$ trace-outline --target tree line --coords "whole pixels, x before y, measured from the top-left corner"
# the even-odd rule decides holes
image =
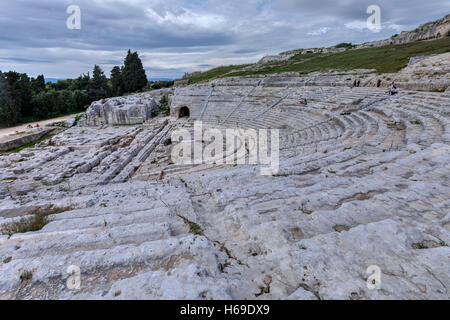
[[[75,79],[60,80],[55,83],[47,82],[42,74],[35,78],[31,78],[25,73],[19,73],[14,71],[0,72],[0,123],[8,126],[29,120],[34,121],[41,119],[54,117],[83,110],[94,101],[106,98],[140,91],[146,87],[148,81],[145,70],[137,52],[133,52],[129,50],[122,66],[115,66],[111,71],[109,80],[100,67],[95,65],[92,72],[92,77],[89,73],[81,75]]]

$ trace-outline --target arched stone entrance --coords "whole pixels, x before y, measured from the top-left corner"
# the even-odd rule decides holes
[[[190,109],[188,107],[184,106],[185,107],[181,107],[179,113],[179,118],[188,117],[189,119],[190,115]]]

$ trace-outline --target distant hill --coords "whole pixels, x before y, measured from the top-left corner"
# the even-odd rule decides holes
[[[157,81],[172,81],[176,79],[173,78],[148,78],[148,81],[156,82]]]
[[[65,80],[68,78],[45,78],[45,81],[48,82],[55,83],[60,80]]]
[[[189,81],[190,84],[207,81],[217,78],[240,76],[259,76],[267,74],[280,74],[296,76],[317,71],[363,69],[374,69],[379,73],[394,73],[406,67],[412,57],[450,52],[450,14],[441,19],[421,25],[416,30],[403,32],[399,35],[394,35],[390,39],[366,43],[359,45],[353,45],[349,43],[344,43],[328,48],[299,49],[281,53],[275,56],[268,56],[253,64],[225,66],[218,67],[191,77]]]

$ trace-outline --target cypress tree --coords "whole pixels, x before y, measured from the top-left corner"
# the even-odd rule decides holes
[[[124,62],[124,66],[122,72],[122,76],[125,92],[134,92],[142,89],[146,86],[147,82],[147,78],[146,73],[141,61],[137,52],[132,53],[129,49]]]
[[[115,96],[121,96],[124,92],[124,85],[122,77],[122,71],[120,67],[116,66],[111,70],[111,75],[110,77],[112,89],[112,95]]]
[[[107,79],[102,70],[98,65],[95,65],[94,67],[92,80],[89,87],[90,97],[93,101],[108,97],[109,90],[108,83]]]

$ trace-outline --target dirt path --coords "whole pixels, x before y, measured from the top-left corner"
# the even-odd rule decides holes
[[[17,132],[22,132],[27,130],[27,125],[30,124],[34,127],[38,122],[41,128],[42,127],[53,122],[64,121],[74,117],[80,113],[76,113],[74,114],[65,116],[46,120],[23,124],[13,127],[4,128],[0,128],[0,141],[7,140],[8,136]]]

